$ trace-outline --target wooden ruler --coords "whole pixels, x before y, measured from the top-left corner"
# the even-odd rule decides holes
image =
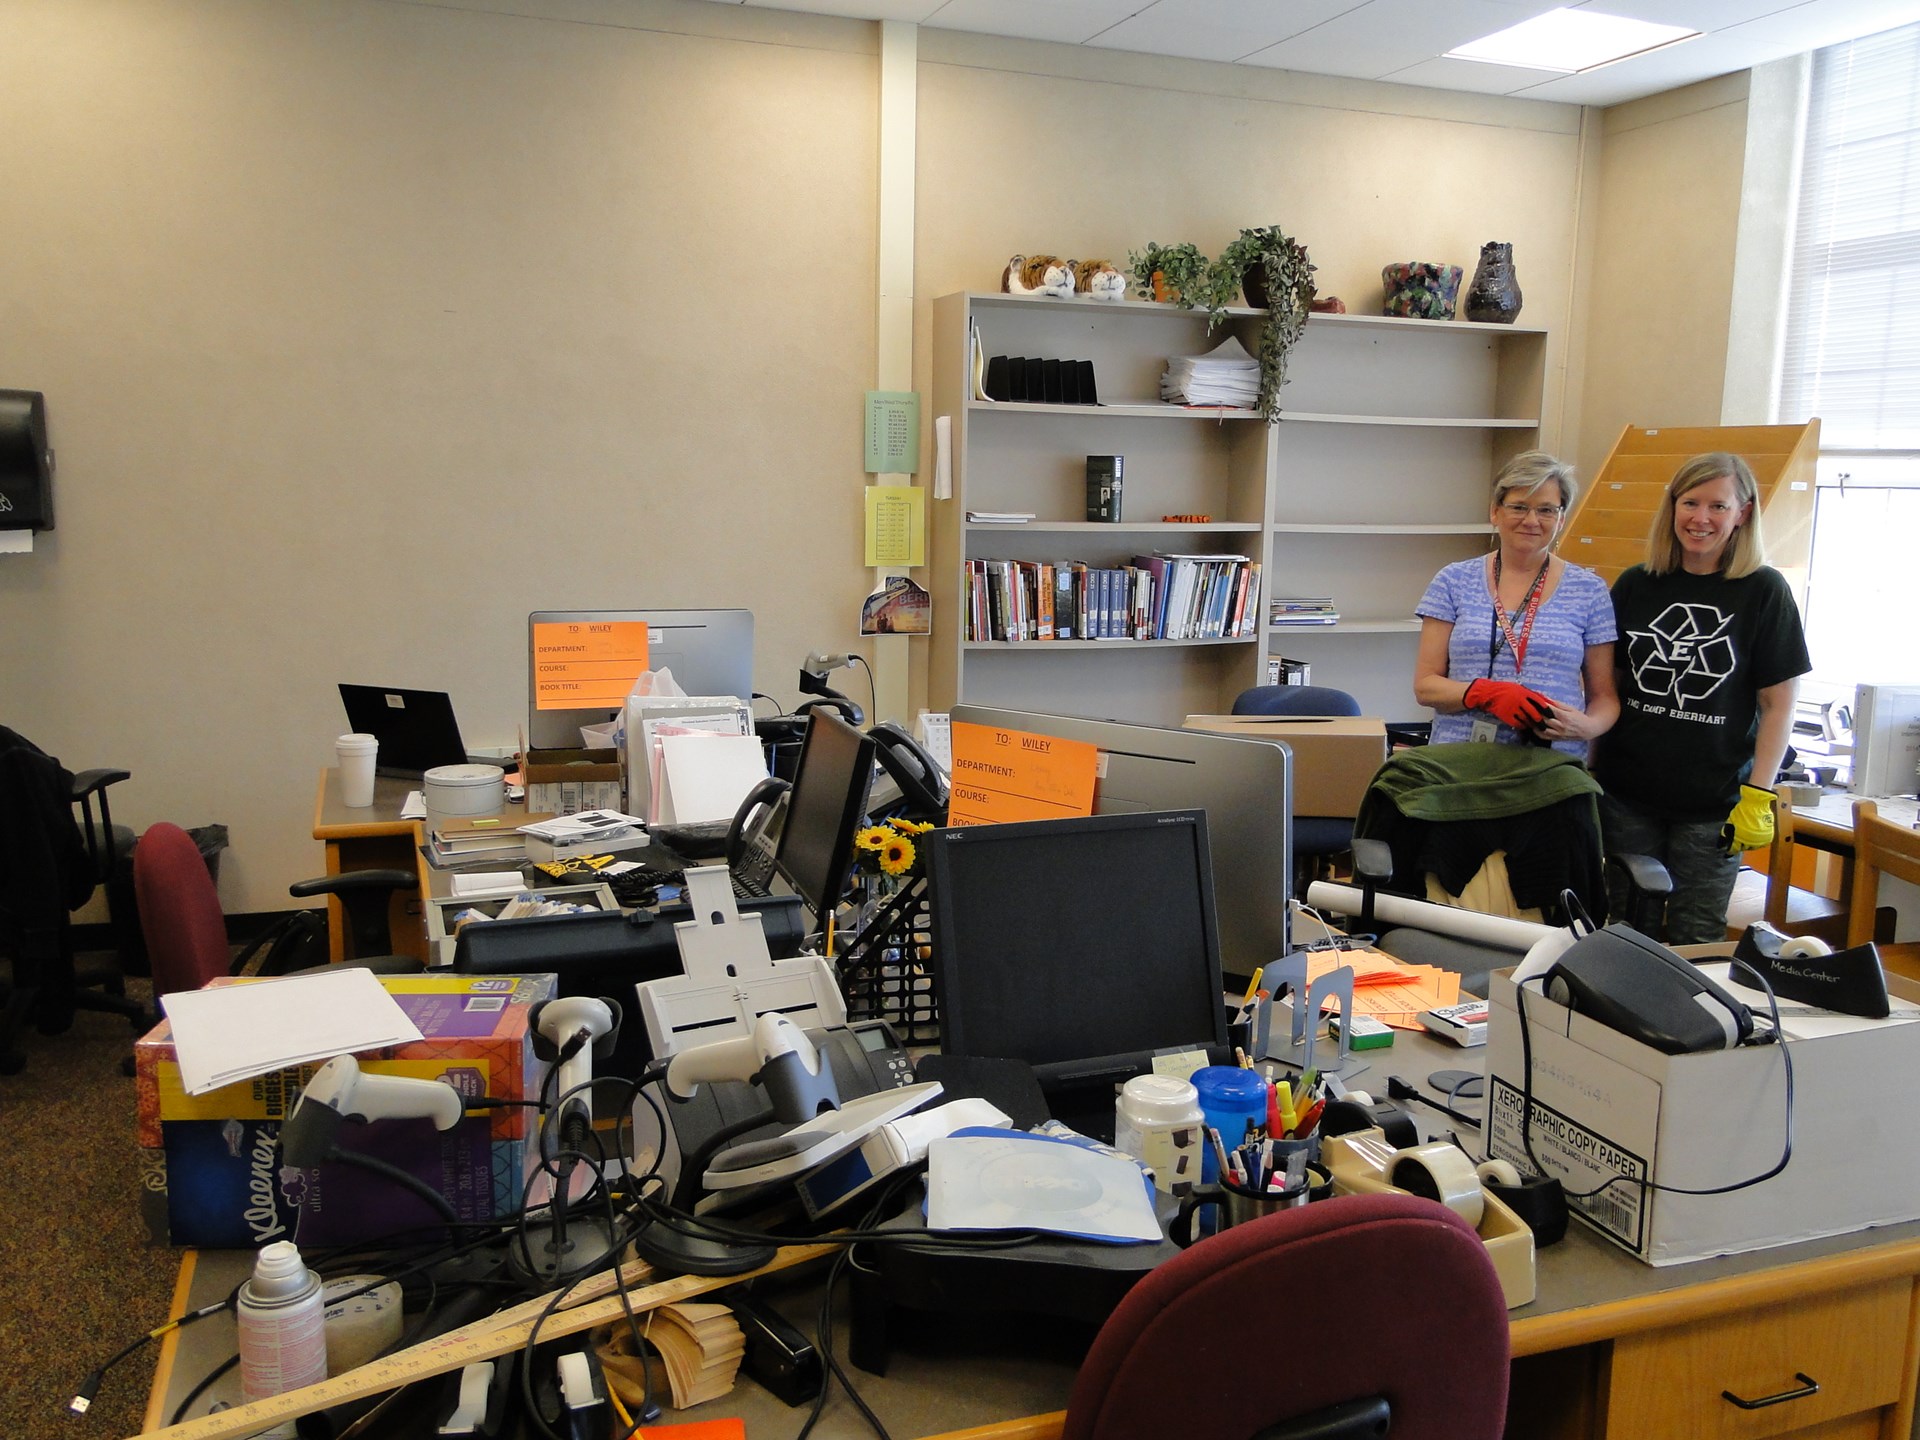
[[[150,1440],[242,1440],[285,1420],[393,1389],[520,1349],[553,1300],[548,1294],[309,1387],[241,1405],[204,1417],[142,1434]],[[835,1253],[836,1244],[784,1246],[767,1266],[737,1276],[719,1277],[681,1276],[630,1291],[626,1300],[636,1314]],[[626,1311],[610,1271],[585,1279],[568,1292],[568,1308],[558,1309],[539,1327],[542,1340],[559,1338],[623,1318]],[[652,1272],[644,1262],[632,1262],[620,1272],[629,1285],[645,1280]]]

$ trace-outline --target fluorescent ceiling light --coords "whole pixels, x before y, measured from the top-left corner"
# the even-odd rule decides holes
[[[1582,9],[1564,8],[1550,11],[1445,53],[1450,58],[1566,73],[1582,72],[1698,36],[1700,32],[1683,27],[1651,23]]]

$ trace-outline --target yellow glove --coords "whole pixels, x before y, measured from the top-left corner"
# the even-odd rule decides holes
[[[1740,796],[1722,829],[1721,839],[1730,854],[1764,848],[1771,844],[1775,830],[1771,792],[1744,783],[1740,789]]]

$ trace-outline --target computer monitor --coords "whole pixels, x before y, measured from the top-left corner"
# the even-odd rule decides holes
[[[1859,684],[1856,689],[1853,717],[1853,756],[1849,790],[1863,796],[1913,795],[1920,784],[1920,684]]]
[[[1212,1047],[1214,1060],[1224,1059],[1227,1036],[1206,815],[1190,809],[962,827],[925,834],[942,1049],[946,1054],[1021,1060],[1031,1065],[1055,1115],[1111,1132],[1114,1084],[1151,1071],[1155,1052]]]
[[[866,816],[875,761],[875,741],[830,712],[816,709],[811,715],[775,855],[775,869],[822,919],[838,902],[852,863],[855,837]]]
[[[580,727],[605,722],[619,712],[641,671],[671,669],[675,681],[688,696],[752,696],[753,615],[745,609],[706,610],[623,610],[535,612],[529,615],[529,738],[535,748],[572,748],[581,745]],[[630,642],[638,636],[637,624],[645,626],[643,651]]]
[[[952,709],[951,720],[1083,741],[1099,748],[1102,768],[1095,785],[1095,814],[1150,810],[1201,809],[1207,812],[1223,970],[1241,978],[1289,952],[1291,879],[1292,753],[1281,742],[961,704]]]

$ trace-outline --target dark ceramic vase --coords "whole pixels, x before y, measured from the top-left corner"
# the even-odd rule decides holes
[[[1482,246],[1479,263],[1471,286],[1465,298],[1465,311],[1468,319],[1475,322],[1512,324],[1522,308],[1522,294],[1513,269],[1511,243],[1489,242]]]
[[[1242,272],[1242,290],[1248,306],[1258,309],[1268,308],[1270,299],[1264,262],[1256,261]]]

